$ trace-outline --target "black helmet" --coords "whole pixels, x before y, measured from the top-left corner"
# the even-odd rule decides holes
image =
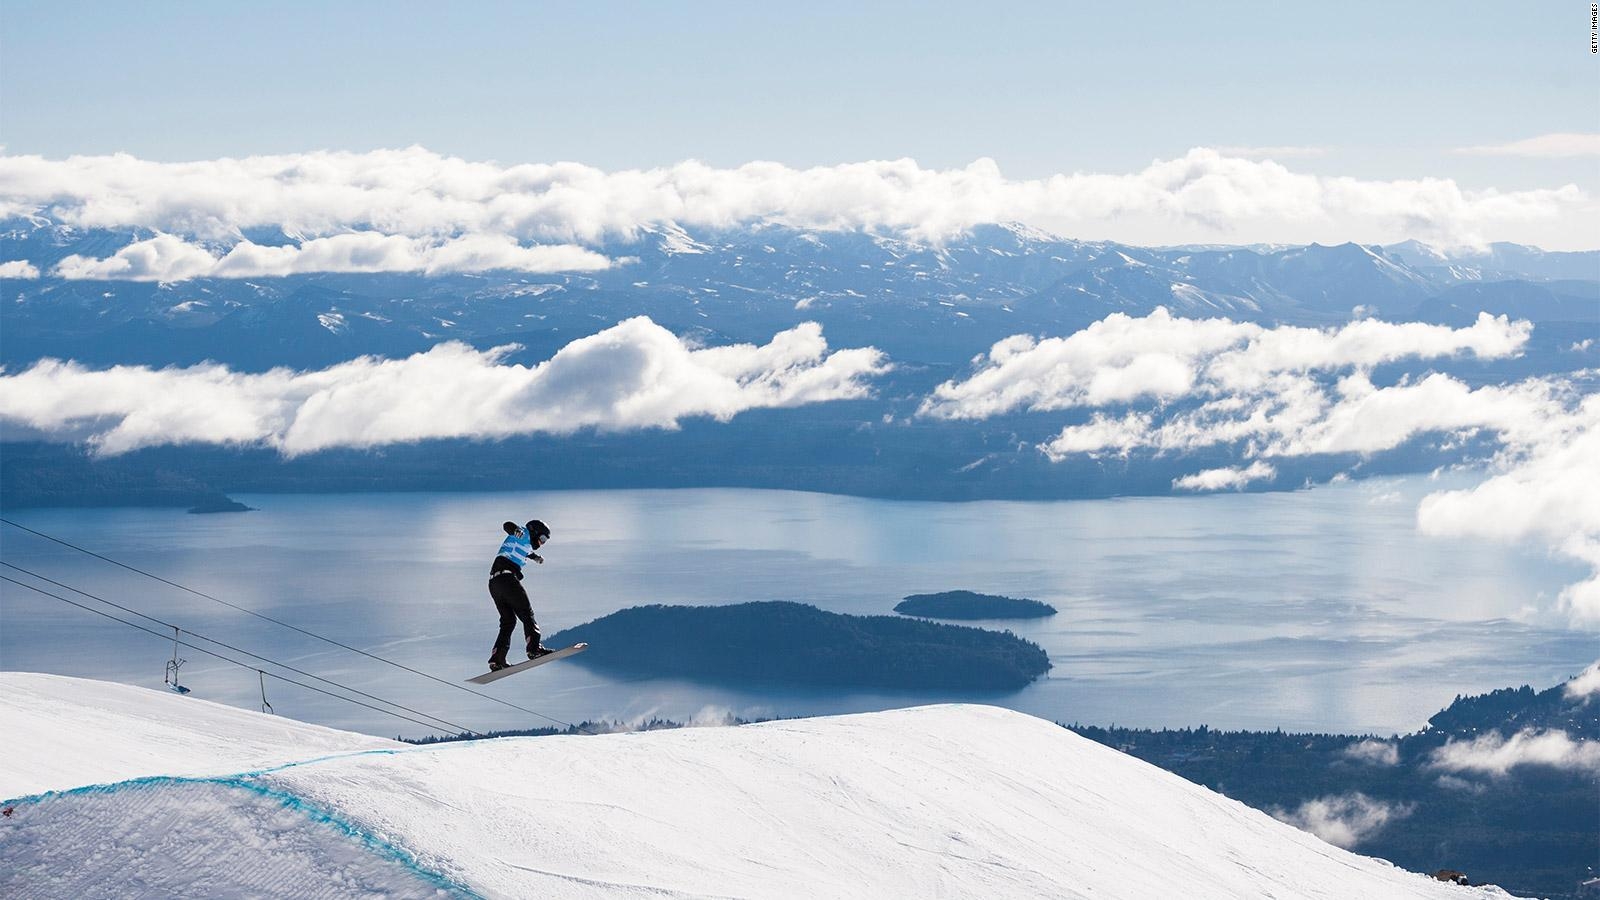
[[[508,521],[503,523],[503,529],[508,536],[515,536],[521,529],[514,522]]]
[[[551,533],[549,527],[539,520],[531,520],[526,523],[525,527],[531,539],[536,539],[543,537],[548,539]]]

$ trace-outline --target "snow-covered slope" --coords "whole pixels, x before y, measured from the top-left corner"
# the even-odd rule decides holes
[[[307,763],[239,776],[193,780],[154,779],[16,801],[0,826],[0,894],[239,894],[566,896],[1090,897],[1469,898],[1504,894],[1447,885],[1329,845],[1249,808],[1042,720],[997,708],[957,705],[744,726],[590,737],[505,739],[333,756],[306,751]],[[79,713],[105,685],[63,679],[54,712],[33,727],[70,729],[85,738],[96,728]],[[152,709],[177,701],[195,706],[194,730],[259,735],[258,726],[227,720],[206,703],[151,693]],[[118,756],[144,739],[136,717],[95,738],[105,756]],[[169,711],[163,728],[182,728]]]
[[[11,797],[156,775],[195,776],[231,774],[332,753],[408,746],[397,742],[308,724],[160,691],[116,683],[30,673],[0,672],[0,735],[4,735],[0,766],[0,797]]]

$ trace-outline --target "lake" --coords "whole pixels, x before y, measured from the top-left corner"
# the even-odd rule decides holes
[[[557,720],[800,716],[962,700],[998,704],[1054,720],[1087,724],[1394,733],[1415,730],[1457,695],[1528,683],[1543,688],[1575,674],[1598,656],[1594,634],[1569,630],[1548,613],[1560,588],[1585,576],[1583,568],[1536,547],[1422,536],[1413,525],[1419,498],[1456,482],[1418,477],[1341,483],[1297,492],[1084,501],[931,503],[745,489],[582,491],[489,494],[240,495],[257,512],[201,516],[163,508],[8,510],[7,517],[142,569],[452,682],[483,672],[497,620],[484,583],[505,520],[544,519],[555,533],[526,583],[545,634],[634,605],[792,600],[851,614],[887,614],[904,595],[961,588],[1048,601],[1060,614],[1047,619],[969,624],[1008,629],[1045,647],[1055,668],[1022,691],[999,694],[780,691],[601,676],[561,661],[478,690]],[[536,727],[550,723],[179,591],[7,526],[0,529],[0,556],[7,562],[192,630],[478,730]],[[0,666],[158,686],[173,644],[8,583],[0,583]],[[420,736],[422,727],[268,678],[266,695],[279,715],[377,734]],[[261,703],[258,674],[184,649],[183,681],[195,696],[252,708]]]

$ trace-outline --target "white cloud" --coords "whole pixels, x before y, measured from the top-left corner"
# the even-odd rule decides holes
[[[263,246],[244,240],[219,255],[174,235],[164,234],[128,245],[107,258],[90,258],[74,255],[63,259],[51,273],[61,278],[87,280],[180,281],[198,277],[221,278],[273,277],[312,272],[420,272],[427,274],[505,270],[544,272],[605,269],[612,261],[600,254],[574,245],[521,246],[508,235],[470,235],[439,241],[364,231],[308,240],[286,246]]]
[[[1378,454],[1431,434],[1452,442],[1475,437],[1495,450],[1493,475],[1473,489],[1435,492],[1418,506],[1418,526],[1427,535],[1483,537],[1503,541],[1538,540],[1592,568],[1592,576],[1561,591],[1558,607],[1574,624],[1600,624],[1600,394],[1585,395],[1567,378],[1541,378],[1475,387],[1448,374],[1405,375],[1392,385],[1377,387],[1367,375],[1375,366],[1466,355],[1488,360],[1519,355],[1532,333],[1530,324],[1481,314],[1473,325],[1461,328],[1366,319],[1325,329],[1175,318],[1163,309],[1139,319],[1116,313],[1068,337],[1039,340],[1022,334],[1003,340],[975,359],[971,376],[940,384],[919,408],[920,415],[973,420],[1022,410],[1038,412],[1085,407],[1095,410],[1084,424],[1067,426],[1038,448],[1055,462],[1077,454],[1183,453],[1221,446],[1238,447],[1240,462],[1177,479],[1173,489],[1214,490],[1233,488],[1275,474],[1269,460],[1323,454]]]
[[[1225,156],[1240,157],[1251,159],[1280,159],[1314,157],[1325,155],[1327,149],[1315,146],[1293,145],[1271,145],[1269,146],[1226,146],[1216,148],[1217,152]]]
[[[1443,536],[1476,536],[1507,542],[1542,540],[1562,554],[1590,565],[1590,578],[1562,590],[1558,602],[1573,620],[1600,624],[1600,395],[1589,395],[1573,410],[1529,408],[1528,421],[1517,424],[1515,439],[1526,448],[1503,456],[1501,472],[1470,489],[1437,492],[1422,499],[1417,512],[1418,527],[1425,533]]]
[[[1537,731],[1528,728],[1507,739],[1497,732],[1491,732],[1469,741],[1452,740],[1430,754],[1430,766],[1452,772],[1474,772],[1502,776],[1515,767],[1534,765],[1567,770],[1600,772],[1600,741],[1576,740],[1563,731]]]
[[[1314,421],[1295,421],[1295,428],[1269,427],[1261,433],[1270,440],[1263,453],[1276,456],[1299,456],[1323,453],[1374,453],[1394,448],[1421,434],[1470,432],[1482,429],[1499,433],[1504,440],[1517,441],[1540,431],[1540,414],[1557,414],[1561,409],[1557,385],[1545,380],[1532,380],[1507,386],[1472,387],[1451,376],[1433,373],[1414,383],[1376,389],[1363,374],[1340,380],[1335,401],[1323,407]]]
[[[1208,373],[1222,389],[1239,390],[1263,386],[1273,374],[1339,370],[1349,368],[1365,369],[1406,359],[1429,359],[1468,354],[1481,358],[1502,358],[1520,353],[1532,331],[1532,324],[1481,313],[1473,325],[1463,328],[1417,323],[1391,323],[1365,317],[1334,330],[1285,326],[1253,331],[1247,345],[1220,353],[1209,362]]]
[[[1435,780],[1438,786],[1447,790],[1470,794],[1481,794],[1487,791],[1487,786],[1479,781],[1446,774],[1440,776]]]
[[[1580,674],[1567,682],[1564,686],[1564,694],[1567,698],[1588,697],[1600,693],[1600,660],[1589,666]]]
[[[17,374],[0,377],[0,421],[31,428],[57,439],[85,439],[100,454],[114,454],[155,445],[190,443],[262,444],[292,455],[336,447],[366,447],[436,438],[494,438],[526,433],[673,428],[685,417],[708,416],[724,421],[750,408],[793,406],[863,396],[868,390],[863,379],[887,370],[882,353],[870,347],[829,352],[819,326],[810,322],[778,334],[765,346],[738,345],[695,350],[647,318],[638,317],[566,345],[550,359],[531,368],[502,362],[512,346],[482,352],[454,342],[402,359],[360,358],[319,371],[274,370],[258,374],[235,372],[216,364],[161,370],[129,365],[94,371],[73,363],[47,359]]]
[[[1294,810],[1272,809],[1271,814],[1278,819],[1315,835],[1328,843],[1344,848],[1349,848],[1374,835],[1390,823],[1410,815],[1414,809],[1413,805],[1389,803],[1371,798],[1360,791],[1348,794],[1328,796],[1306,801]]]
[[[55,276],[68,279],[108,279],[180,281],[209,274],[217,262],[217,258],[201,247],[193,245],[176,236],[160,235],[154,238],[131,244],[110,257],[99,259],[73,255],[62,260],[51,273]]]
[[[1549,158],[1600,157],[1600,133],[1552,133],[1503,144],[1458,148],[1455,152],[1465,154]]]
[[[977,369],[969,378],[941,383],[920,409],[920,414],[953,419],[980,419],[1020,409],[1039,411],[1201,395],[1212,396],[1298,385],[1281,376],[1371,367],[1408,358],[1427,359],[1468,353],[1485,359],[1518,354],[1531,333],[1531,325],[1482,314],[1472,326],[1462,328],[1416,323],[1394,324],[1366,318],[1333,330],[1287,326],[1273,328],[1225,319],[1175,318],[1163,307],[1142,318],[1115,313],[1065,338],[1038,340],[1023,334],[1000,341],[975,361]]]
[[[414,147],[365,153],[323,152],[177,163],[142,160],[125,154],[47,159],[37,156],[0,156],[0,211],[13,215],[37,212],[83,227],[137,227],[206,240],[235,240],[243,229],[275,226],[298,238],[326,237],[354,230],[437,240],[464,234],[509,235],[520,242],[601,244],[609,238],[634,235],[642,227],[670,223],[711,228],[766,221],[820,229],[881,229],[935,241],[982,223],[1012,221],[1138,243],[1167,243],[1209,239],[1386,242],[1412,236],[1447,245],[1481,245],[1490,240],[1529,240],[1523,228],[1579,230],[1594,204],[1575,184],[1523,191],[1464,190],[1448,178],[1379,181],[1295,173],[1277,162],[1246,159],[1202,147],[1129,173],[1072,173],[1027,180],[1009,179],[987,158],[958,169],[926,169],[908,159],[797,169],[766,161],[719,169],[692,160],[656,169],[609,172],[576,163],[502,165],[462,160]]]
[[[1372,739],[1366,739],[1351,744],[1344,748],[1342,755],[1349,759],[1372,765],[1383,766],[1394,766],[1399,764],[1399,750],[1394,742]]]
[[[1253,481],[1274,479],[1277,473],[1275,467],[1258,460],[1245,468],[1221,468],[1205,470],[1195,474],[1181,477],[1173,480],[1172,485],[1174,489],[1199,491],[1236,490],[1241,489]]]
[[[1165,308],[1158,308],[1147,317],[1137,318],[1118,313],[1109,316],[1068,337],[1039,340],[1019,334],[994,344],[988,354],[977,358],[978,371],[965,380],[941,383],[919,410],[920,414],[953,419],[980,419],[1022,408],[1038,411],[1183,396],[1194,390],[1200,360],[1242,343],[1261,330],[1260,326],[1223,319],[1196,320],[1172,317]]]
[[[1074,454],[1097,455],[1106,450],[1114,450],[1124,457],[1134,449],[1147,443],[1152,421],[1151,415],[1131,412],[1118,419],[1096,412],[1085,425],[1067,427],[1054,439],[1040,448],[1053,461],[1058,462]]]
[[[40,277],[40,272],[38,268],[26,260],[15,260],[17,261],[0,262],[0,279],[36,279]]]

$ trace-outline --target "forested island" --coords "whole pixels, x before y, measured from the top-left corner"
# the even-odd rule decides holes
[[[649,606],[626,609],[545,638],[550,647],[588,641],[589,650],[573,659],[579,664],[628,676],[680,677],[712,682],[760,683],[796,687],[837,687],[867,689],[1012,690],[1022,688],[1051,668],[1044,649],[1009,633],[888,616],[847,616],[792,602],[754,602],[727,606]]]
[[[894,607],[894,611],[909,616],[958,620],[1043,618],[1057,614],[1055,607],[1039,601],[978,593],[966,590],[954,590],[937,593],[909,595]]]
[[[205,501],[190,508],[188,512],[192,514],[209,514],[254,511],[254,508],[224,496]]]
[[[149,465],[121,458],[97,459],[84,448],[31,443],[0,443],[0,494],[8,508],[53,507],[185,507],[197,514],[250,510],[210,484],[187,473],[182,465]]]

